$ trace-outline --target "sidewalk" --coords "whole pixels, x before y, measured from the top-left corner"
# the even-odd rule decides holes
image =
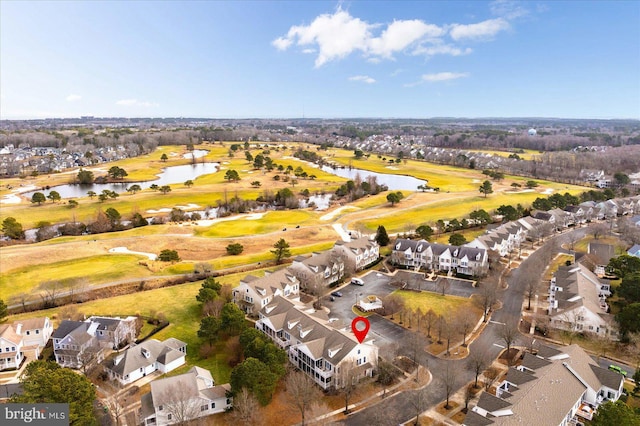
[[[404,373],[404,379],[389,388],[378,392],[357,403],[348,405],[349,414],[344,415],[344,407],[307,421],[310,424],[323,420],[329,419],[335,416],[340,416],[344,418],[348,416],[359,412],[366,408],[373,406],[387,398],[392,397],[406,390],[422,389],[430,384],[433,378],[431,372],[420,365],[419,370],[420,381],[418,387],[415,387],[415,374]]]

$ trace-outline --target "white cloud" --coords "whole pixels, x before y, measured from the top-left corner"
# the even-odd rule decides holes
[[[82,99],[82,96],[75,94],[70,94],[64,99],[69,102],[73,102],[78,101]]]
[[[293,43],[292,40],[283,37],[279,37],[272,42],[272,45],[275,47],[279,50],[285,50]]]
[[[365,51],[367,47],[367,42],[370,37],[370,25],[360,19],[352,17],[348,12],[338,8],[334,14],[323,14],[315,18],[309,26],[292,26],[285,37],[278,38],[273,43],[278,49],[285,50],[296,40],[299,46],[317,45],[319,50],[315,63],[317,68],[329,61],[345,57],[357,50]]]
[[[123,99],[118,101],[117,100],[116,105],[125,106],[136,106],[148,108],[151,107],[157,107],[160,105],[159,104],[146,101],[140,101],[136,99]]]
[[[311,54],[316,52],[316,49],[310,48],[306,49],[304,49],[303,48],[302,53],[307,54]]]
[[[424,38],[435,38],[445,35],[444,29],[432,24],[427,24],[419,20],[405,20],[403,21],[395,21],[389,25],[382,33],[380,37],[372,38],[369,42],[369,50],[371,54],[381,56],[385,58],[391,58],[394,53],[402,51],[412,44]]]
[[[465,78],[469,76],[469,73],[465,73],[443,72],[438,73],[428,74],[423,74],[421,77],[422,80],[428,82],[439,82],[457,79],[461,78]]]
[[[524,3],[520,1],[506,0],[494,0],[490,5],[490,9],[493,14],[497,16],[503,17],[509,19],[514,19],[518,18],[523,17],[529,14],[529,10],[523,6]]]
[[[355,52],[361,52],[369,62],[376,63],[383,59],[393,59],[393,55],[404,51],[411,46],[423,41],[435,40],[446,35],[446,29],[437,25],[426,23],[420,19],[406,20],[396,20],[389,24],[369,23],[351,15],[339,6],[334,13],[318,15],[309,25],[297,25],[290,28],[286,35],[277,38],[270,43],[279,50],[286,50],[294,44],[301,46],[316,46],[318,52],[314,66],[319,67],[331,61],[344,58]],[[312,53],[312,49],[306,48],[302,53]],[[379,35],[374,34],[378,30]]]
[[[489,39],[491,38],[501,31],[509,29],[510,27],[509,23],[504,18],[498,18],[494,19],[486,20],[479,23],[466,25],[464,24],[454,24],[451,26],[450,33],[451,38],[457,41],[463,39]]]
[[[425,55],[432,56],[440,54],[444,54],[454,56],[460,56],[470,54],[473,50],[470,48],[461,48],[454,46],[446,44],[438,44],[434,45],[428,46],[421,45],[417,47],[413,52],[414,55]]]
[[[376,81],[375,79],[366,75],[359,75],[355,76],[349,77],[349,80],[352,81],[358,81],[363,82],[369,84],[375,83]]]

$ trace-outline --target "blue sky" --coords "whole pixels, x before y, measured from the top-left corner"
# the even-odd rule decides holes
[[[82,115],[135,117],[286,118],[395,117],[399,118],[474,117],[640,118],[640,1],[544,1],[538,2],[482,1],[353,1],[349,2],[301,1],[121,2],[111,1],[0,1],[0,118],[76,117]]]

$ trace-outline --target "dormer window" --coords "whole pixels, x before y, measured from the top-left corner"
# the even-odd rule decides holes
[[[399,250],[401,245],[401,243],[399,242],[397,243],[395,248],[397,249],[395,250]]]

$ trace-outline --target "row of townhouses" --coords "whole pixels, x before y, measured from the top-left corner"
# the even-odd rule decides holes
[[[557,329],[580,332],[587,332],[614,339],[618,337],[617,329],[613,316],[608,313],[608,305],[605,299],[611,295],[609,284],[600,282],[597,276],[581,263],[576,263],[568,266],[560,266],[550,282],[547,301],[548,307],[549,326]]]
[[[595,361],[581,348],[576,344],[559,349],[542,346],[535,356],[526,352],[521,365],[509,368],[503,381],[497,386],[495,395],[488,392],[482,393],[478,402],[467,414],[463,422],[464,426],[510,425],[524,424],[547,425],[562,425],[577,424],[579,420],[577,416],[591,420],[593,413],[603,402],[618,400],[622,393],[624,380],[623,376],[613,371],[599,367]]]
[[[397,239],[394,244],[391,255],[391,260],[394,264],[418,270],[422,268],[434,271],[452,271],[458,273],[469,275],[481,275],[485,273],[488,267],[488,254],[486,249],[480,248],[461,246],[455,246],[433,243],[421,240]]]
[[[257,277],[250,274],[241,280],[238,286],[233,289],[233,300],[246,314],[255,316],[277,296],[298,300],[301,289],[319,291],[339,282],[346,274],[364,269],[379,258],[379,247],[377,243],[364,237],[348,242],[338,241],[331,250],[321,253],[315,253],[307,257],[300,256],[295,258],[289,267],[273,272],[266,272],[264,277]]]
[[[357,380],[366,376],[371,377],[377,368],[378,350],[371,339],[362,343],[358,342],[351,331],[328,317],[325,311],[318,311],[285,298],[278,296],[260,311],[255,327],[271,338],[276,344],[287,352],[289,360],[293,365],[311,377],[323,389],[344,387],[346,380]]]

